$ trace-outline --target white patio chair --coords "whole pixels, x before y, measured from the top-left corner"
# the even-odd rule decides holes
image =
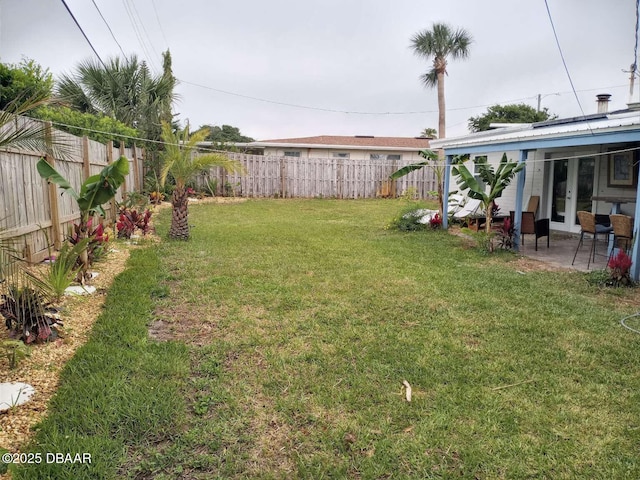
[[[454,213],[453,216],[455,219],[463,221],[469,217],[480,214],[481,201],[477,199],[469,198],[466,202],[461,209]]]

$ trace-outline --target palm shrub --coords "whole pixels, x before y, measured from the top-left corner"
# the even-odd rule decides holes
[[[162,139],[165,143],[165,150],[161,153],[162,169],[160,181],[163,186],[170,175],[176,183],[171,199],[173,211],[169,237],[173,239],[187,240],[190,236],[188,221],[188,200],[187,183],[202,171],[214,166],[219,166],[231,173],[242,172],[243,168],[240,163],[218,153],[197,154],[197,144],[205,139],[207,132],[203,130],[190,135],[188,127],[180,133],[174,132],[170,124],[163,122],[162,129]]]
[[[86,238],[80,242],[73,244],[67,241],[63,244],[55,258],[55,260],[50,263],[44,279],[50,289],[54,302],[60,301],[67,287],[69,287],[73,281],[80,266],[78,262],[81,252],[86,249],[90,239]]]

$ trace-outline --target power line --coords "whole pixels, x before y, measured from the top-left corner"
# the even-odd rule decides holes
[[[169,47],[169,43],[165,34],[162,24],[161,24],[159,16],[158,11],[155,4],[155,0],[151,0],[152,7],[154,11],[156,19],[166,46],[168,49]]]
[[[109,31],[113,39],[118,46],[122,54],[126,57],[126,55],[122,47],[116,38],[109,24],[103,15],[101,11],[95,1],[96,0],[92,0],[92,2]]]
[[[128,16],[134,32],[137,38],[142,50],[143,54],[147,59],[150,68],[154,70],[157,74],[157,70],[153,62],[153,58],[148,49],[142,37],[142,34],[138,26],[132,10],[130,5],[127,0],[123,0],[123,4],[126,12]]]
[[[180,83],[186,84],[228,95],[256,101],[295,108],[320,111],[334,113],[338,113],[358,115],[410,115],[432,113],[438,113],[437,109],[432,110],[410,111],[381,112],[359,111],[326,108],[278,101],[239,93],[221,89],[177,78]],[[537,94],[532,96],[480,105],[462,107],[448,108],[447,111],[453,111],[468,110],[487,107],[499,104],[505,104],[533,99],[537,98]],[[618,85],[616,86],[601,87],[592,89],[580,90],[580,92],[596,91],[604,89],[625,87],[625,85]],[[563,95],[569,93],[574,93],[577,91],[554,92],[553,94]]]
[[[581,111],[583,116],[586,116],[584,112],[583,108],[579,99],[564,56],[557,34],[551,13],[549,8],[548,1],[544,0],[549,19],[553,32],[555,39],[562,61],[563,65],[576,100]]]
[[[80,25],[78,21],[73,13],[70,9],[65,0],[61,0],[61,1],[71,17],[89,45],[92,50],[100,62],[106,70],[108,70],[106,65],[96,50],[88,37]]]

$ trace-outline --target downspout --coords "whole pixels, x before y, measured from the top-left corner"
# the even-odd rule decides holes
[[[447,230],[448,226],[448,213],[450,182],[451,171],[451,167],[452,155],[445,155],[445,164],[443,196],[442,228]]]
[[[516,201],[514,217],[514,239],[513,246],[515,252],[519,251],[522,214],[523,196],[526,177],[526,165],[518,174],[517,182]],[[527,150],[521,150],[518,163],[524,163],[526,160],[528,152]]]

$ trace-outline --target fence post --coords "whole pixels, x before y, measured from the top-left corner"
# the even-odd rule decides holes
[[[115,195],[110,201],[110,209],[109,216],[111,217],[110,222],[115,223],[117,216]],[[106,145],[107,161],[108,165],[113,163],[113,141],[109,140]]]
[[[133,164],[134,172],[134,185],[135,183],[134,190],[142,192],[144,187],[141,185],[140,178],[139,165],[138,161],[136,145],[135,146],[135,142],[132,147]]]
[[[399,180],[395,180],[391,182],[390,189],[390,194],[391,198],[396,198],[397,196],[397,184]],[[397,160],[392,160],[392,172],[394,172],[398,170]]]
[[[120,151],[120,156],[125,156],[125,151],[124,142],[122,141],[120,142],[119,153]],[[127,191],[127,186],[126,175],[122,184],[122,188],[123,196]],[[127,160],[128,162],[128,157]]]
[[[337,197],[340,199],[344,198],[344,168],[343,159],[337,159],[336,162],[337,170],[336,168]]]
[[[82,141],[82,150],[83,168],[83,172],[84,180],[88,179],[91,175],[90,170],[90,161],[89,144],[89,140],[87,136],[83,136]]]
[[[285,158],[283,157],[281,158],[280,159],[280,197],[282,198],[286,198],[286,167]]]
[[[59,205],[58,202],[57,188],[56,184],[52,182],[48,182],[48,193],[50,202],[51,218],[54,247],[58,251],[61,247],[61,233],[62,227],[60,221]],[[45,123],[45,135],[47,139],[52,139],[52,123],[49,121]],[[55,158],[48,152],[45,157],[47,162],[53,167],[55,168]]]

